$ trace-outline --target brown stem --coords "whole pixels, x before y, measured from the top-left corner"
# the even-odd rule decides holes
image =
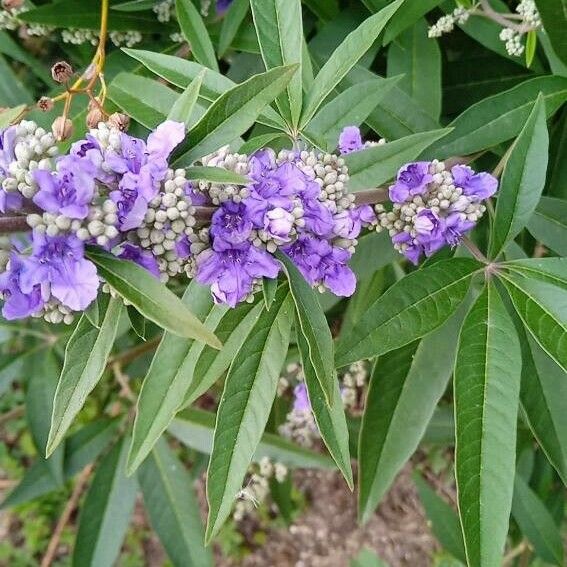
[[[357,205],[382,203],[389,200],[388,188],[384,187],[372,189],[361,191],[355,193],[355,201]]]
[[[488,263],[488,260],[481,250],[477,247],[475,243],[470,240],[470,238],[465,236],[462,240],[462,242],[464,245],[478,261],[485,263]]]
[[[1,415],[0,416],[0,427],[7,423],[24,415],[25,411],[25,407],[23,405],[15,408]]]
[[[107,368],[111,368],[116,364],[123,366],[131,362],[140,356],[155,349],[159,343],[162,337],[159,335],[150,340],[139,345],[131,349],[117,355],[109,359],[107,363]]]
[[[26,232],[30,230],[30,228],[26,221],[26,217],[21,215],[11,216],[6,215],[4,216],[0,216],[0,234],[5,234],[22,232]]]

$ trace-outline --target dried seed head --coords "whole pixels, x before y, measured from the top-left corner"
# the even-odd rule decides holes
[[[109,126],[119,129],[121,131],[127,131],[130,123],[130,118],[128,115],[121,113],[114,113],[109,117],[108,122]]]
[[[71,65],[65,61],[61,61],[53,64],[51,71],[52,77],[56,82],[61,83],[67,83],[71,78],[73,74],[73,69]]]
[[[23,4],[25,0],[2,0],[2,5],[4,9],[8,10],[12,10],[20,8]]]
[[[88,128],[96,128],[100,122],[104,122],[104,115],[101,109],[96,106],[89,110],[86,119],[86,123]]]
[[[68,139],[72,135],[73,129],[73,125],[71,120],[62,116],[56,118],[52,125],[52,131],[57,141],[62,141]]]
[[[51,111],[54,107],[54,103],[52,99],[48,97],[41,97],[37,103],[37,107],[43,112],[47,112]]]

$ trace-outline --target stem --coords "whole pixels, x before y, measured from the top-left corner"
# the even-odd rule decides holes
[[[485,255],[482,252],[476,245],[475,243],[470,240],[470,238],[466,236],[462,238],[462,242],[464,245],[471,253],[476,259],[483,263],[489,264],[489,262]]]
[[[388,189],[387,187],[379,187],[381,188],[372,189],[361,191],[355,193],[355,202],[357,205],[382,203],[389,200]]]
[[[0,234],[6,234],[22,232],[26,232],[30,231],[30,227],[27,223],[25,216],[0,216]]]
[[[509,20],[505,15],[498,12],[493,9],[488,0],[480,0],[480,4],[483,10],[485,15],[490,19],[504,27],[512,29],[520,33],[525,33],[532,30],[536,29],[535,27],[522,24],[517,24]]]

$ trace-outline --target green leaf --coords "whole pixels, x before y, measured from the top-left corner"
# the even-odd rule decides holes
[[[427,132],[416,133],[394,141],[381,145],[372,146],[362,150],[350,153],[344,156],[345,161],[349,169],[349,191],[354,192],[378,186],[394,177],[402,164],[415,160],[425,149],[439,139],[449,134],[452,129],[440,129]]]
[[[179,96],[168,115],[168,119],[171,120],[182,122],[189,128],[193,111],[198,99],[199,94],[204,74],[203,70],[187,87],[183,93]]]
[[[0,128],[5,128],[10,125],[16,122],[22,115],[26,108],[25,103],[16,107],[4,110],[0,114]]]
[[[164,329],[182,337],[190,338],[202,341],[216,348],[221,348],[222,344],[218,340],[188,309],[173,292],[143,268],[132,262],[120,259],[93,247],[88,249],[87,254],[88,258],[95,263],[100,274],[116,292],[127,300],[144,316]]]
[[[400,8],[392,18],[387,27],[384,36],[383,44],[386,45],[401,34],[405,30],[411,26],[415,27],[415,23],[423,16],[440,4],[443,0],[422,0],[419,2],[404,2]]]
[[[567,290],[567,258],[531,258],[529,259],[521,259],[508,262],[501,264],[505,269],[510,270],[515,274],[519,274],[529,279],[536,279],[547,282]]]
[[[34,443],[40,458],[44,458],[46,450],[55,394],[61,369],[59,362],[51,350],[44,353],[37,353],[31,356],[26,362],[32,366],[33,371],[29,372],[27,381],[25,402],[27,419]],[[47,461],[47,465],[57,485],[61,486],[63,482],[63,470],[64,446],[60,445]]]
[[[536,554],[547,562],[562,567],[564,563],[564,554],[562,537],[553,518],[543,502],[520,475],[516,474],[514,482],[514,492],[512,508],[512,514],[524,535],[533,546]]]
[[[190,45],[192,54],[198,62],[218,72],[219,70],[213,46],[209,37],[207,29],[199,12],[191,0],[176,0],[176,8],[177,18],[183,35]]]
[[[417,448],[433,415],[435,409],[446,388],[453,370],[456,353],[458,331],[464,315],[462,308],[441,327],[419,342],[414,342],[378,358],[371,376],[359,438],[359,517],[362,522],[367,522],[399,472]]]
[[[317,75],[313,85],[306,96],[300,124],[303,129],[309,122],[325,99],[359,60],[370,48],[392,16],[401,5],[404,0],[396,0],[379,12],[364,20],[362,24],[347,36],[328,59]]]
[[[98,466],[82,507],[73,555],[73,565],[78,567],[93,566],[114,565],[119,555],[135,504],[137,489],[136,479],[126,477],[124,471],[127,447],[127,439],[123,439],[113,447]]]
[[[298,71],[287,85],[286,94],[278,97],[276,101],[281,114],[292,126],[296,126],[299,120],[302,106],[302,56],[303,30],[301,7],[301,0],[250,0],[253,18],[262,57],[267,70],[285,65],[298,64]]]
[[[250,179],[247,177],[226,169],[218,167],[206,166],[194,166],[186,169],[186,178],[189,180],[201,180],[208,181],[212,183],[216,183],[242,185],[246,185],[250,183]]]
[[[330,458],[317,452],[302,447],[278,435],[270,433],[264,433],[253,456],[252,461],[259,462],[264,456],[290,467],[324,469],[334,469],[334,464]],[[167,430],[182,443],[191,448],[203,454],[211,454],[215,427],[215,414],[197,409],[189,409],[178,415]]]
[[[427,36],[428,23],[422,19],[398,36],[391,44],[388,51],[387,68],[388,77],[404,75],[398,86],[422,106],[424,110],[434,118],[438,120],[441,109],[441,53],[437,41]]]
[[[567,65],[567,40],[565,36],[565,31],[567,24],[567,0],[536,0],[536,4],[542,20],[544,28],[550,40],[556,55]]]
[[[169,448],[165,440],[161,439],[141,467],[138,476],[143,495],[145,505],[152,527],[156,531],[174,566],[179,567],[207,567],[213,565],[212,551],[203,546],[203,532],[198,503],[193,491],[193,482],[183,464]]]
[[[555,252],[563,256],[567,256],[567,201],[548,197],[541,197],[541,198],[534,213],[527,223],[527,228],[534,237]]]
[[[128,12],[144,11],[145,10],[150,9],[160,1],[158,0],[130,0],[123,3],[111,6],[112,10]]]
[[[338,0],[303,0],[303,4],[305,4],[320,20],[327,21],[331,20],[336,17],[339,12]]]
[[[487,98],[470,107],[448,125],[455,129],[440,142],[428,150],[427,155],[441,159],[457,155],[467,155],[507,141],[518,135],[526,123],[540,92],[543,94],[547,117],[551,116],[567,99],[567,78],[557,77],[536,77],[508,90]]]
[[[543,349],[561,368],[567,372],[567,291],[562,290],[548,283],[502,273],[502,277],[517,312],[525,326],[534,338]]]
[[[203,117],[194,127],[190,133],[187,141],[181,145],[179,151],[184,153],[183,157],[186,161],[191,162],[217,149],[229,141],[234,140],[252,126],[263,109],[272,102],[277,95],[285,88],[297,70],[297,65],[277,68],[255,76],[225,92],[211,105]]]
[[[466,296],[472,276],[480,268],[480,264],[474,260],[460,258],[441,261],[412,273],[405,277],[390,288],[374,302],[346,336],[341,336],[336,351],[336,366],[340,367],[359,360],[381,355],[410,343],[439,327],[457,308]]]
[[[287,137],[282,132],[275,132],[267,134],[259,135],[249,139],[242,144],[238,150],[239,153],[249,155],[259,150],[271,145],[271,143],[278,139]]]
[[[304,345],[307,349],[302,349],[302,360],[309,359],[311,366],[311,370],[318,381],[328,407],[334,405],[335,397],[335,393],[337,385],[337,378],[333,363],[334,359],[334,348],[331,333],[323,311],[314,291],[291,260],[285,254],[278,252],[277,257],[282,264],[287,275],[291,294],[295,305],[295,309],[298,326],[298,331],[305,340]]]
[[[495,218],[492,224],[492,230],[490,248],[490,257],[495,259],[504,248],[523,229],[535,210],[544,187],[546,175],[548,152],[548,137],[543,96],[539,95],[528,119],[513,146],[504,170],[498,194]]]
[[[526,65],[528,68],[531,67],[536,51],[537,45],[537,34],[536,30],[530,30],[526,35],[526,42],[525,55]]]
[[[416,473],[413,478],[417,488],[421,502],[424,508],[432,529],[433,533],[443,548],[464,564],[466,561],[462,530],[460,525],[458,516],[451,505],[445,502],[429,485],[420,474]]]
[[[278,286],[278,280],[264,277],[262,283],[262,291],[265,307],[269,311],[274,301]]]
[[[213,447],[208,469],[207,484],[207,497],[209,505],[209,514],[206,535],[207,543],[216,534],[230,513],[236,494],[240,489],[247,469],[260,440],[275,396],[280,372],[286,357],[293,317],[293,306],[289,291],[284,287],[277,292],[275,307],[263,313],[246,341],[238,352],[230,367],[218,410]]]
[[[310,122],[309,127],[309,132],[315,132],[319,138],[325,139],[329,150],[335,149],[341,132],[344,127],[353,125],[359,126],[364,122],[380,101],[399,81],[402,77],[393,77],[388,79],[378,79],[355,84],[345,90],[320,109]]]
[[[224,17],[219,38],[217,50],[218,57],[221,58],[229,48],[233,41],[248,12],[250,5],[250,0],[234,0],[229,7]]]
[[[309,346],[305,337],[298,331],[297,337],[298,346],[300,351],[303,371],[311,408],[322,439],[346,481],[349,488],[353,491],[353,475],[350,461],[349,436],[344,408],[342,403],[338,380],[334,377],[333,386],[334,390],[333,395],[335,402],[329,407],[324,391],[321,386],[313,363],[309,356]]]
[[[501,565],[512,501],[512,482],[515,472],[516,426],[520,386],[521,364],[520,344],[512,321],[493,283],[489,282],[467,316],[460,334],[454,381],[456,427],[456,475],[460,516],[463,530],[467,560],[469,566]]]
[[[193,373],[196,357],[191,355],[195,342],[169,333],[165,333],[157,349],[143,384],[138,399],[136,415],[133,430],[132,442],[128,458],[128,473],[132,474],[146,457],[156,442],[168,426],[178,410],[193,378]],[[188,287],[182,300],[184,306],[191,306],[196,316],[210,329],[215,327],[227,308],[214,306],[209,288],[192,281]]]
[[[139,338],[145,341],[146,339],[146,321],[145,317],[138,312],[134,307],[128,305],[127,310],[127,314],[132,328]]]
[[[46,451],[47,456],[51,455],[62,440],[73,420],[84,404],[88,395],[94,388],[100,379],[105,369],[106,363],[115,339],[122,309],[122,302],[118,299],[110,299],[100,330],[92,326],[86,317],[82,316],[66,346],[64,363],[61,375],[57,387],[53,404],[53,411]]]

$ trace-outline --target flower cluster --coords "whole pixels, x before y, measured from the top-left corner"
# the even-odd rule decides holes
[[[486,209],[482,202],[497,192],[498,180],[488,173],[476,173],[467,165],[456,165],[447,171],[445,163],[436,160],[429,162],[416,162],[404,165],[399,171],[395,183],[389,188],[389,195],[394,207],[388,211],[381,204],[375,207],[378,218],[377,230],[387,229],[396,248],[416,265],[424,254],[427,258],[446,245],[456,246],[465,234],[471,230],[482,216]]]
[[[462,25],[467,22],[471,14],[472,10],[468,10],[462,6],[458,6],[453,12],[441,17],[434,25],[429,28],[428,33],[428,38],[436,38],[453,31],[456,23]]]

